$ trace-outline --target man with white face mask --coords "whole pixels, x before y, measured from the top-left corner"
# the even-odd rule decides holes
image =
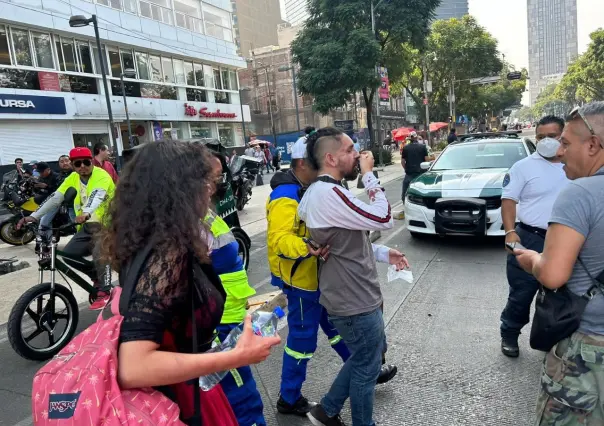
[[[545,236],[554,203],[559,193],[568,182],[560,159],[556,154],[560,145],[559,139],[564,128],[564,121],[558,117],[548,116],[541,119],[536,128],[537,152],[515,163],[503,179],[502,215],[506,236],[505,243],[518,243],[527,248],[539,252],[543,251]],[[509,285],[509,296],[506,306],[501,315],[501,349],[504,355],[515,358],[519,355],[518,338],[522,328],[529,322],[530,308],[534,297],[540,285],[535,277],[525,272],[518,263],[514,255],[509,254],[507,261],[507,277]]]

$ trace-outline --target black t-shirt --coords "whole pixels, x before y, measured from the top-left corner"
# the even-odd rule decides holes
[[[402,157],[406,163],[406,167],[405,169],[407,174],[421,174],[422,170],[420,166],[422,162],[424,162],[426,157],[428,156],[428,150],[426,145],[416,142],[412,142],[409,144],[404,146],[402,153]]]

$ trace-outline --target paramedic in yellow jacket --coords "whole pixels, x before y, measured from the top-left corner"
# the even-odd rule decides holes
[[[328,320],[326,311],[319,303],[317,254],[321,254],[305,244],[302,237],[311,238],[304,224],[300,222],[297,216],[297,208],[306,187],[315,180],[317,174],[304,159],[306,150],[305,138],[300,138],[293,147],[291,170],[276,173],[270,182],[272,191],[267,202],[268,237],[268,253],[273,285],[282,288],[288,299],[288,320],[289,332],[284,353],[280,391],[280,397],[277,403],[279,413],[305,416],[312,406],[301,393],[302,384],[305,380],[307,364],[316,350],[319,326],[323,329],[332,346],[344,361],[349,357],[349,351],[333,326]]]
[[[246,315],[246,306],[248,298],[255,294],[255,290],[249,285],[247,276],[242,259],[239,255],[238,244],[225,221],[210,210],[205,220],[211,231],[210,241],[212,266],[220,278],[226,293],[226,299],[221,323],[217,329],[219,340],[223,341],[233,328],[242,323]],[[232,407],[240,426],[267,426],[263,414],[263,404],[250,368],[246,366],[231,371],[220,383]],[[219,200],[223,198],[229,183],[226,179],[223,171],[226,167],[226,160],[216,153],[213,157],[212,172],[215,185],[214,200]]]

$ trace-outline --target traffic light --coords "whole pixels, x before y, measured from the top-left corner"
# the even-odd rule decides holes
[[[518,71],[514,71],[516,72],[511,72],[507,74],[507,79],[510,80],[518,80],[522,78],[522,73]]]

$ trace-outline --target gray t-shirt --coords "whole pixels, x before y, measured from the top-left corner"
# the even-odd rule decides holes
[[[601,168],[594,176],[577,179],[571,182],[562,190],[553,207],[550,223],[558,223],[570,227],[583,235],[586,239],[579,255],[592,277],[596,278],[604,269],[604,168]],[[604,335],[604,295],[599,291],[594,298],[589,302],[585,311],[578,331],[589,334]],[[584,268],[576,261],[571,277],[567,283],[568,289],[579,295],[584,294],[593,283]]]

